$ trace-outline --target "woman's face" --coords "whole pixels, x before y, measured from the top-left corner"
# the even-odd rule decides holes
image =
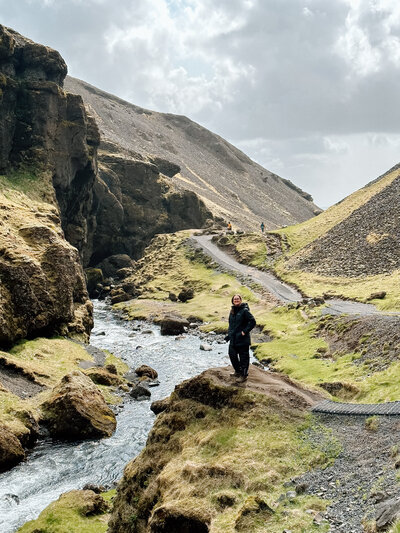
[[[242,300],[240,296],[239,295],[235,295],[233,298],[233,305],[235,306],[239,306],[242,302]]]

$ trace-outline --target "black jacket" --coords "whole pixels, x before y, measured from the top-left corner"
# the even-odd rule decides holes
[[[242,347],[249,346],[251,342],[250,339],[250,331],[256,326],[256,322],[253,316],[250,312],[249,307],[247,303],[243,303],[237,307],[233,306],[229,315],[229,328],[226,340],[228,340],[236,347]],[[241,335],[243,331],[246,335]]]

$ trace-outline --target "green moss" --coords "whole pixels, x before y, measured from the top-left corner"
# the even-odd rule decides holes
[[[107,350],[104,350],[106,354],[106,359],[104,364],[107,365],[111,364],[115,366],[119,375],[123,375],[129,371],[129,366],[119,358]]]
[[[59,533],[106,533],[107,527],[109,516],[105,511],[95,515],[85,515],[85,507],[87,504],[87,499],[86,491],[71,491],[71,492],[61,495],[59,499],[51,504],[41,513],[37,519],[28,522],[18,529],[18,533]],[[115,494],[115,491],[111,491],[102,495],[104,499],[109,502]]]
[[[317,386],[327,382],[342,382],[351,397],[351,401],[366,403],[375,403],[399,400],[398,383],[400,379],[400,362],[395,362],[383,371],[372,373],[367,361],[363,364],[354,364],[361,354],[353,352],[336,354],[330,358],[320,358],[317,354],[318,349],[327,348],[327,343],[317,335],[319,320],[317,316],[310,320],[298,310],[292,310],[285,307],[280,307],[263,317],[265,327],[274,337],[271,342],[259,344],[255,350],[255,355],[259,360],[270,359],[275,369],[288,375],[294,379],[313,386]],[[343,400],[342,396],[333,396],[334,399]],[[344,324],[343,327],[348,327],[352,324]]]
[[[211,263],[203,261],[203,256],[194,252],[184,244],[189,232],[178,232],[171,235],[163,235],[156,238],[146,251],[132,279],[136,284],[140,285],[141,295],[138,299],[117,304],[113,307],[123,310],[129,319],[146,319],[150,317],[154,320],[169,312],[174,312],[184,317],[194,317],[205,323],[203,328],[207,331],[217,330],[222,332],[226,330],[232,295],[239,292],[245,301],[250,303],[251,310],[256,317],[265,312],[266,308],[258,295],[231,275],[215,271]],[[194,298],[184,303],[178,302],[170,302],[169,297],[170,292],[176,295],[185,287],[191,287],[194,291]]]
[[[16,198],[15,193],[20,193],[35,201],[54,201],[54,195],[51,177],[51,173],[45,171],[42,165],[38,164],[27,167],[22,166],[17,169],[11,169],[5,174],[0,175],[0,192],[4,194],[8,199],[15,200]]]

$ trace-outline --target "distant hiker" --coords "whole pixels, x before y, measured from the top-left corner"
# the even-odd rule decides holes
[[[260,228],[261,228],[262,233],[264,233],[264,231],[265,227],[264,222],[261,222]]]
[[[256,322],[253,316],[250,312],[248,304],[243,302],[241,295],[235,294],[232,298],[232,307],[229,316],[229,327],[228,334],[225,338],[229,343],[228,353],[235,372],[231,376],[237,378],[238,383],[247,381],[249,362],[250,332],[255,326]]]
[[[232,226],[230,222],[229,222],[227,226],[227,230],[230,231],[232,230]]]

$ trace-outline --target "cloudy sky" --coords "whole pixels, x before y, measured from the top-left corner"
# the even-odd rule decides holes
[[[396,0],[16,0],[0,0],[0,22],[37,41],[57,49],[67,62],[70,74],[138,105],[159,111],[184,114],[227,139],[268,169],[292,181],[312,194],[318,206],[327,207],[375,178],[400,161],[400,2]]]

